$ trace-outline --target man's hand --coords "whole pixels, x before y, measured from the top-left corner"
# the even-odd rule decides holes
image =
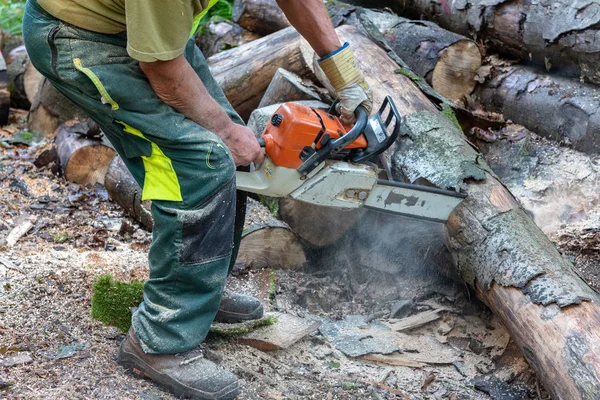
[[[201,126],[218,135],[231,151],[236,166],[247,165],[251,162],[261,163],[264,157],[263,152],[251,130],[232,122],[230,118],[210,95],[200,79],[186,59],[182,55],[172,60],[148,63],[140,62],[140,67],[146,76],[157,95],[161,100]]]
[[[232,123],[229,134],[222,136],[224,142],[230,150],[236,166],[244,166],[249,165],[252,161],[256,165],[260,165],[264,159],[264,154],[263,150],[259,145],[252,130],[246,127]]]

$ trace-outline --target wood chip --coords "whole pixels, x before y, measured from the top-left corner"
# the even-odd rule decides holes
[[[424,368],[427,364],[411,360],[406,357],[402,355],[389,355],[373,354],[369,354],[362,357],[363,360],[376,362],[394,366],[401,366],[413,368]]]
[[[9,368],[15,366],[27,364],[32,363],[33,359],[29,353],[19,353],[19,354],[0,360],[0,368]]]
[[[441,318],[440,312],[448,310],[444,308],[440,308],[438,309],[430,310],[408,317],[395,321],[386,324],[391,328],[391,329],[398,332],[405,331],[417,328],[437,320]]]
[[[239,343],[251,346],[263,351],[271,351],[285,349],[302,339],[319,328],[320,322],[312,321],[286,314],[276,314],[277,322],[273,325],[260,328],[245,335],[237,339]]]
[[[27,219],[23,219],[14,227],[8,235],[6,239],[7,245],[9,247],[13,247],[21,237],[23,237],[29,230],[33,228],[33,223]]]

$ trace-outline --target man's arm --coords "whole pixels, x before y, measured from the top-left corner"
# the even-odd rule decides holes
[[[278,4],[292,25],[309,43],[320,58],[319,63],[325,74],[335,90],[340,103],[338,109],[344,122],[351,124],[354,120],[354,112],[360,104],[370,113],[372,108],[372,96],[369,87],[360,70],[351,49],[346,44],[343,49],[334,29],[324,4],[322,0],[276,0]]]
[[[293,27],[304,37],[319,56],[324,57],[342,46],[336,34],[324,4],[322,0],[277,0],[277,4],[281,8]]]
[[[148,79],[152,87],[160,99],[188,118],[219,136],[230,150],[236,165],[247,165],[251,162],[258,164],[262,162],[264,155],[251,130],[243,126],[235,124],[209,94],[202,82],[184,56],[182,55],[168,61],[140,62],[140,67]]]

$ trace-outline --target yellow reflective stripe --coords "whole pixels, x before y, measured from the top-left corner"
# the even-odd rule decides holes
[[[195,16],[192,29],[190,36],[190,37],[194,35],[196,32],[199,26],[201,19],[206,15],[210,8],[211,8],[220,0],[210,0],[210,1],[206,8],[199,14]]]
[[[105,102],[111,105],[112,110],[118,110],[119,106],[112,98],[108,93],[105,88],[95,73],[88,68],[83,67],[80,59],[76,57],[73,61],[75,68],[85,74],[92,82],[101,95]]]
[[[124,131],[141,138],[151,143],[152,147],[151,157],[141,156],[144,164],[145,172],[144,183],[142,191],[142,200],[183,201],[179,182],[171,161],[156,144],[145,137],[142,132],[121,121],[115,121],[124,127]]]

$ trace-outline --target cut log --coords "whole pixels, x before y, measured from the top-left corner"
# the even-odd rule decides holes
[[[0,25],[0,53],[6,55],[10,53],[13,49],[20,46],[24,44],[22,36],[18,35],[14,35],[4,30],[3,31]]]
[[[6,64],[1,52],[0,53],[0,126],[3,126],[7,124],[9,115],[10,107],[10,93],[8,83],[8,77]]]
[[[8,68],[8,78],[10,83],[11,107],[29,110],[39,87],[40,83],[44,78],[29,61],[25,46],[19,46],[11,51],[6,60]]]
[[[271,215],[270,211],[256,202],[249,202],[247,206],[247,216],[252,223],[244,229],[236,263],[241,264],[250,269],[270,268],[275,269],[291,269],[305,264],[307,260],[304,250],[297,237],[286,224],[278,220]]]
[[[283,68],[302,77],[309,76],[311,72],[304,63],[300,50],[300,35],[291,27],[260,39],[210,57],[208,61],[211,71],[225,93],[230,102],[243,119],[247,119],[251,113],[258,105],[271,80],[278,68]]]
[[[48,137],[52,136],[63,122],[76,119],[83,120],[87,117],[81,110],[57,90],[47,79],[43,78],[39,83],[38,89],[33,101],[29,116],[28,127],[29,131],[37,131]]]
[[[221,21],[210,21],[202,27],[200,32],[196,37],[195,42],[202,51],[205,57],[209,57],[222,51],[231,49],[260,38],[261,36],[252,32],[248,31],[240,26],[230,21],[225,20]]]
[[[398,12],[412,18],[426,18],[451,31],[481,40],[499,52],[527,61],[531,61],[548,69],[575,76],[580,76],[589,82],[600,83],[600,4],[595,0],[557,0],[550,2],[519,0],[471,0],[457,1],[427,0],[391,0],[387,3]],[[444,10],[444,3],[449,8]]]
[[[84,138],[76,133],[79,129],[87,129],[87,126],[83,128],[80,122],[73,120],[61,125],[58,130],[56,136],[57,151],[65,179],[83,185],[94,185],[97,183],[104,184],[105,175],[109,165],[115,155],[115,150],[101,142],[103,141]]]
[[[321,101],[322,100],[314,85],[311,85],[310,82],[305,82],[297,75],[279,67],[261,100],[259,107],[260,108],[275,104],[292,101],[311,100]]]
[[[504,117],[524,126],[533,131],[548,138],[571,146],[575,149],[583,152],[596,154],[600,153],[600,89],[593,85],[582,84],[572,80],[541,73],[535,69],[518,66],[509,66],[494,69],[491,74],[494,78],[480,85],[476,92],[486,110],[502,113]]]
[[[153,218],[151,212],[151,201],[141,201],[142,190],[124,164],[120,156],[116,155],[111,161],[107,169],[104,181],[104,185],[111,199],[119,205],[125,212],[128,215],[140,223],[145,228],[149,231],[152,231],[153,225]]]
[[[232,15],[232,19],[241,26],[249,31],[254,32],[260,35],[267,35],[291,26],[289,22],[275,0],[235,0]]]
[[[373,91],[376,105],[388,94],[393,97],[401,113],[407,116],[394,157],[394,174],[396,179],[412,182],[427,182],[441,188],[461,190],[468,195],[451,216],[446,226],[448,247],[463,279],[478,289],[478,295],[502,321],[554,397],[560,399],[582,399],[600,391],[600,384],[597,361],[600,356],[600,312],[597,294],[572,271],[572,265],[560,255],[554,246],[521,208],[512,195],[493,174],[482,158],[451,121],[437,110],[422,94],[414,93],[414,83],[404,75],[392,73],[398,66],[385,52],[351,26],[336,29],[341,39],[352,43],[359,57],[358,63]]]

